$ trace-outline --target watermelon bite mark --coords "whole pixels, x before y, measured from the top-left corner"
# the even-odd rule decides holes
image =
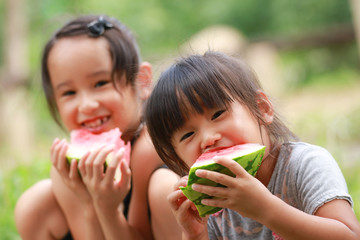
[[[227,168],[214,162],[212,159],[216,156],[221,156],[233,159],[235,161],[241,165],[247,172],[254,177],[260,165],[264,155],[265,150],[265,146],[258,144],[254,144],[250,143],[248,144],[243,144],[234,146],[216,151],[211,151],[203,153],[190,168],[187,186],[185,187],[180,187],[186,197],[194,203],[201,217],[218,212],[221,208],[204,205],[201,202],[202,199],[214,198],[212,196],[194,191],[191,185],[195,183],[200,184],[214,186],[223,186],[212,181],[207,179],[201,178],[195,175],[196,170],[200,169],[204,169],[219,172],[230,176],[234,176],[232,172]]]

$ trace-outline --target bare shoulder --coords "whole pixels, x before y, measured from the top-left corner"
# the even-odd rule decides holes
[[[160,168],[155,171],[152,175],[150,179],[149,186],[149,195],[151,196],[155,196],[167,194],[173,191],[174,186],[180,178],[179,176],[172,171],[166,168]]]
[[[172,171],[168,169],[164,168],[159,168],[161,169],[158,169],[152,174],[149,182],[149,186],[148,195],[150,207],[151,208],[157,212],[164,210],[165,210],[164,206],[168,206],[167,197],[170,193],[174,191],[174,186],[178,181],[180,179],[179,176]]]
[[[131,166],[133,174],[133,183],[139,187],[136,189],[143,189],[147,196],[150,206],[156,207],[154,204],[163,203],[166,201],[166,196],[172,189],[174,185],[178,180],[178,175],[168,169],[164,168],[159,168],[164,164],[158,155],[153,145],[150,137],[147,132],[145,127],[143,131],[132,150],[131,161]],[[143,184],[137,184],[141,182]]]
[[[135,171],[139,165],[140,169],[146,164],[147,169],[151,172],[163,164],[156,151],[153,145],[150,137],[148,133],[146,128],[145,127],[136,142],[133,146],[131,152],[131,166]]]
[[[137,148],[138,151],[134,151],[134,157],[144,159],[146,159],[146,164],[151,170],[149,182],[149,195],[152,196],[151,192],[152,193],[163,193],[167,190],[172,191],[173,185],[179,180],[179,176],[172,171],[166,168],[160,168],[165,164],[160,158],[157,153],[153,145],[150,137],[148,133],[146,128],[144,128],[144,131],[139,141]]]
[[[177,182],[179,178],[177,174],[170,170],[166,168],[160,168],[164,163],[160,158],[157,153],[151,141],[150,137],[145,129],[143,133],[140,136],[132,152],[131,166],[136,168],[131,169],[136,173],[139,169],[143,170],[141,172],[142,176],[148,176],[149,197],[154,195],[150,194],[154,192],[163,193],[167,189],[172,190],[173,185]]]
[[[133,149],[132,150],[132,154],[136,157],[140,157],[138,156],[149,158],[156,159],[156,162],[160,163],[161,160],[160,159],[154,147],[150,137],[147,131],[147,129],[145,126],[142,132],[136,142]]]

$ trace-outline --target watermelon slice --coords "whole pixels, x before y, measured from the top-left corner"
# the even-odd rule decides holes
[[[82,156],[89,151],[91,151],[101,146],[113,144],[114,146],[114,151],[107,156],[104,166],[104,172],[108,164],[112,159],[112,155],[116,153],[120,148],[125,148],[124,156],[123,156],[129,167],[130,161],[130,155],[131,147],[129,142],[125,145],[124,141],[121,138],[121,131],[117,128],[116,128],[109,131],[100,133],[101,134],[95,134],[89,131],[82,129],[75,130],[71,131],[70,136],[70,143],[66,154],[66,158],[69,163],[74,159],[79,161]],[[115,178],[118,179],[120,178],[120,173],[118,168]]]
[[[249,173],[254,177],[260,165],[264,155],[265,150],[265,146],[257,144],[253,144],[249,143],[249,144],[236,145],[232,147],[227,148],[216,151],[211,151],[203,153],[190,168],[187,186],[185,187],[180,187],[186,197],[194,203],[201,217],[218,212],[222,208],[203,205],[201,202],[202,199],[214,198],[206,194],[200,193],[196,191],[192,190],[192,184],[196,183],[204,185],[217,186],[223,186],[219,184],[207,179],[201,178],[195,175],[196,169],[204,169],[219,172],[230,176],[234,176],[232,172],[227,168],[214,162],[212,159],[216,156],[221,156],[233,159],[238,163]]]

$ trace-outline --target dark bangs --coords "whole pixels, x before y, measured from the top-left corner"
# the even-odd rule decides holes
[[[172,136],[172,133],[182,127],[185,122],[192,113],[196,113],[200,114],[204,113],[204,108],[210,109],[217,108],[227,108],[229,104],[234,99],[228,94],[229,90],[220,72],[215,71],[215,69],[201,62],[191,61],[197,59],[190,59],[176,65],[161,77],[167,79],[165,84],[167,88],[168,95],[168,101],[164,110],[168,113],[172,113],[165,117],[166,122],[164,122],[169,130],[167,135]]]

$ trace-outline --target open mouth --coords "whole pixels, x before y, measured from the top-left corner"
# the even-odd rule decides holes
[[[84,121],[81,125],[84,127],[89,129],[89,130],[93,129],[94,130],[104,125],[110,118],[109,116],[105,116],[103,117],[99,117],[97,118]]]

